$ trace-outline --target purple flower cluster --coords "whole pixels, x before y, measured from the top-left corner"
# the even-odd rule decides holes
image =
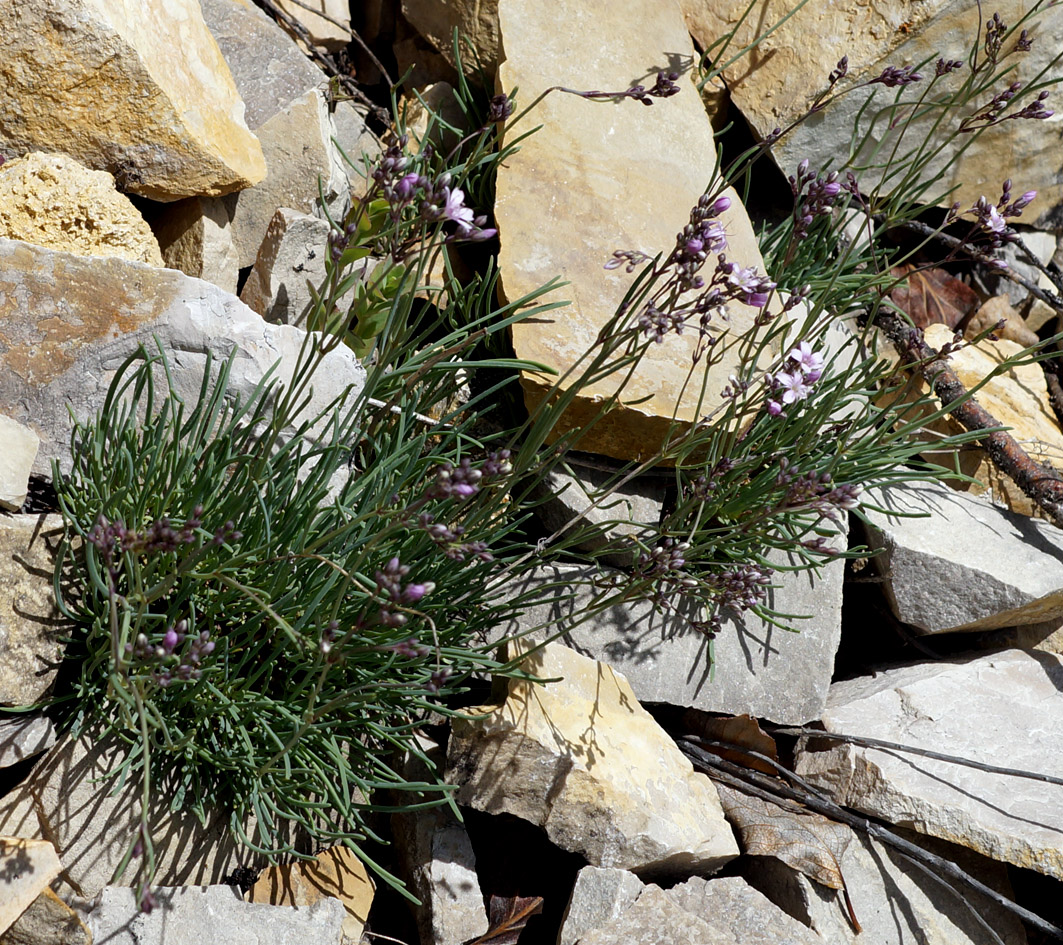
[[[1007,220],[1021,216],[1022,212],[1036,197],[1037,191],[1028,191],[1012,201],[1012,183],[1009,178],[1003,183],[1001,196],[996,204],[992,204],[985,196],[980,197],[973,207],[967,211],[975,216],[977,228],[981,231],[991,248],[997,248],[1005,243],[1014,241],[1015,233],[1007,226]],[[949,216],[950,220],[955,219],[959,209],[955,204]],[[1001,260],[993,260],[1000,268],[1007,265]]]
[[[151,677],[162,688],[167,688],[175,681],[186,682],[198,679],[202,671],[201,663],[215,650],[215,643],[211,640],[209,631],[205,630],[197,635],[188,635],[188,621],[183,619],[176,624],[169,627],[158,642],[152,643],[144,633],[139,633],[134,643],[126,643],[125,654],[141,665],[152,667]],[[183,652],[177,653],[178,648],[184,646]]]
[[[782,416],[784,405],[794,404],[806,399],[812,391],[812,387],[822,376],[824,364],[823,356],[813,350],[807,342],[802,341],[788,353],[785,369],[769,376],[767,380],[773,395],[767,404],[767,411],[772,416]]]
[[[393,557],[385,564],[384,568],[375,572],[376,594],[385,601],[379,610],[378,621],[381,625],[389,627],[401,627],[407,623],[407,618],[400,608],[416,604],[433,591],[436,586],[431,582],[418,583],[414,582],[403,583],[411,570],[408,565],[403,565],[398,557]]]
[[[831,172],[824,177],[809,171],[809,161],[805,159],[799,163],[796,176],[789,176],[789,181],[794,199],[794,225],[793,240],[800,240],[807,236],[809,228],[816,217],[830,214],[838,197],[843,190],[843,186],[838,180],[838,172]]]
[[[780,470],[776,477],[776,484],[785,488],[785,492],[777,507],[777,511],[813,511],[840,524],[840,513],[852,510],[859,506],[861,488],[855,484],[835,484],[830,473],[798,473],[785,457],[779,460]]]
[[[753,561],[734,565],[720,572],[705,575],[704,581],[712,593],[714,608],[707,620],[695,622],[694,626],[710,638],[714,638],[721,628],[724,611],[741,614],[765,602],[772,581],[773,569]]]

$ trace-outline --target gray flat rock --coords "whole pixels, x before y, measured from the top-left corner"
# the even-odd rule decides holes
[[[1044,622],[1063,616],[1063,533],[1052,524],[999,509],[983,498],[960,493],[940,484],[908,484],[870,492],[865,501],[906,517],[894,517],[863,507],[870,522],[868,545],[881,552],[874,564],[887,575],[884,588],[896,617],[926,633],[983,630]]]
[[[945,753],[985,764],[1056,775],[1063,769],[1063,657],[1048,653],[1013,650],[966,659],[905,666],[832,685],[822,722],[827,731],[867,736]],[[991,858],[1063,879],[1063,787],[899,752],[848,744],[826,749],[816,741],[799,752],[795,768],[804,778],[829,791],[837,802],[922,833],[967,846]]]

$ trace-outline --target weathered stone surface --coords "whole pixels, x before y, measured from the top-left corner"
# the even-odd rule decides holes
[[[817,933],[824,945],[845,945],[873,942],[877,945],[981,945],[990,939],[977,917],[984,919],[1006,945],[1026,945],[1021,921],[986,898],[966,888],[958,895],[890,848],[861,833],[851,832],[852,836],[838,862],[855,914],[864,932],[854,933],[841,892],[822,886],[771,856],[751,857],[743,871],[745,879],[777,905]],[[973,877],[1011,898],[1006,868],[961,847],[908,835],[910,841],[933,847],[932,852],[947,858]]]
[[[924,517],[889,517],[864,506],[871,525],[867,535],[870,547],[883,553],[873,563],[885,575],[884,590],[897,618],[926,633],[992,629],[1043,622],[1063,616],[1063,543],[1059,530],[1053,525],[995,508],[983,497],[972,496],[932,483],[885,487],[868,498],[890,512]]]
[[[104,888],[98,905],[89,915],[88,922],[94,941],[113,945],[253,945],[340,945],[344,912],[341,903],[329,897],[307,908],[283,907],[243,902],[232,886],[216,886],[152,889],[160,905],[149,913],[140,911],[133,888],[112,887]]]
[[[402,0],[402,14],[442,55],[451,66],[459,66],[453,51],[453,32],[456,27],[462,40],[460,52],[466,72],[473,72],[479,63],[490,76],[496,68],[499,54],[499,33],[498,0]],[[464,43],[467,39],[473,51]]]
[[[192,197],[169,204],[159,205],[148,218],[167,267],[179,270],[190,276],[203,279],[232,294],[236,293],[239,276],[239,262],[232,236],[229,201],[222,198]]]
[[[1039,338],[1010,304],[1007,296],[999,295],[990,298],[977,310],[965,329],[965,337],[972,338],[989,328],[998,338],[1013,342],[1022,347],[1027,347],[1038,343]],[[1004,327],[999,327],[1002,321]]]
[[[325,200],[334,219],[342,219],[350,205],[349,185],[342,161],[332,141],[335,132],[323,93],[313,89],[285,107],[257,129],[269,171],[262,183],[229,198],[233,239],[240,268],[253,265],[270,220],[278,207],[288,207],[300,212],[314,212],[319,209],[319,179]]]
[[[312,861],[299,861],[266,868],[248,894],[248,901],[279,906],[311,907],[322,900],[330,897],[340,901],[344,910],[342,934],[354,942],[360,941],[375,893],[375,887],[364,865],[351,850],[345,847],[333,847],[322,852]]]
[[[463,942],[482,936],[490,927],[476,870],[476,858],[467,830],[443,807],[392,816],[400,859],[410,889],[422,903],[415,911],[421,942]]]
[[[1018,310],[1030,330],[1036,331],[1056,316],[1054,310],[1046,303],[1036,298],[1021,285],[1001,277],[997,283],[997,291],[1005,295],[1010,303]],[[1025,254],[1013,243],[1005,243],[1000,250],[1000,255],[1013,271],[1047,292],[1052,293],[1057,292],[1048,276],[1027,261]],[[1052,260],[1057,248],[1056,234],[1022,228],[1020,234],[1024,243],[1043,264],[1048,265]],[[1016,338],[1010,340],[1020,341]]]
[[[110,793],[117,783],[108,779],[127,749],[89,734],[79,740],[64,736],[34,769],[29,778],[0,800],[0,833],[30,838],[49,838],[55,845],[64,868],[58,891],[91,899],[107,885],[138,831],[142,794],[139,781],[133,776],[115,793]],[[149,814],[149,829],[156,849],[157,882],[163,885],[219,883],[238,866],[261,868],[266,865],[265,858],[253,853],[230,837],[228,814],[221,810],[211,811],[204,826],[193,813],[175,813],[169,810],[170,798],[159,793]],[[131,868],[124,882],[133,883],[135,870]],[[244,829],[254,831],[254,823],[246,823]]]
[[[307,29],[311,42],[328,50],[336,51],[342,49],[351,41],[350,10],[348,0],[304,0],[306,6],[301,6],[286,0],[277,0],[278,5],[294,19]],[[315,8],[308,11],[307,6]]]
[[[27,497],[29,476],[39,449],[39,438],[33,430],[3,414],[0,414],[0,510],[15,511],[21,508]]]
[[[49,476],[51,459],[58,456],[62,470],[69,471],[70,408],[82,422],[98,411],[110,381],[120,364],[142,344],[154,351],[153,335],[159,337],[171,360],[176,387],[187,403],[197,400],[208,351],[216,360],[239,348],[230,379],[230,393],[246,400],[267,370],[279,360],[277,377],[283,384],[290,381],[305,334],[295,327],[269,325],[237,299],[212,285],[171,270],[161,270],[118,259],[88,259],[0,239],[0,403],[13,405],[12,418],[33,427],[42,440],[34,471]],[[314,399],[308,410],[317,413],[350,385],[360,386],[366,373],[352,351],[341,345],[327,355],[313,380]]]
[[[52,747],[56,741],[55,726],[51,719],[42,715],[21,715],[0,720],[0,768],[6,767],[16,764]]]
[[[584,855],[591,865],[635,870],[652,876],[714,871],[735,856],[738,850],[711,781],[697,773],[648,713],[639,705],[626,680],[609,668],[554,642],[528,655],[521,666],[536,678],[562,677],[562,681],[538,685],[510,679],[505,704],[471,711],[488,713],[484,720],[455,719],[448,749],[447,780],[460,785],[456,801],[490,813],[509,812],[543,827],[556,846]]]
[[[324,73],[310,61],[281,27],[259,7],[245,0],[200,0],[204,20],[215,40],[230,70],[236,87],[245,105],[245,117],[248,127],[254,131],[293,101],[314,89],[322,89],[328,84]]]
[[[740,878],[726,878],[707,881],[695,876],[684,883],[666,890],[653,886],[646,888],[633,905],[612,921],[590,932],[579,940],[579,945],[693,945],[744,945],[751,942],[769,942],[773,945],[819,945],[820,940],[814,933],[786,914]]]
[[[536,505],[536,514],[549,533],[565,529],[574,518],[577,522],[572,528],[577,530],[589,526],[605,526],[607,530],[578,544],[580,550],[597,551],[628,537],[650,537],[660,520],[670,480],[660,477],[642,476],[628,482],[612,491],[608,498],[601,499],[601,493],[617,481],[618,476],[603,466],[584,464],[571,457],[568,461],[573,474],[558,468],[536,485],[535,497],[541,504]],[[609,552],[602,560],[620,567],[630,565],[633,557],[638,557],[630,545]]]
[[[901,667],[834,684],[822,720],[826,730],[877,738],[951,754],[976,762],[1056,775],[1061,768],[1058,753],[1063,740],[1063,656],[1014,650],[991,655]],[[799,751],[796,772],[831,793],[836,801],[902,826],[969,847],[989,857],[1063,879],[1063,788],[909,754],[848,745],[817,751],[822,742]]]
[[[329,224],[324,220],[286,208],[279,208],[270,222],[256,258],[254,266],[240,294],[241,300],[268,321],[280,324],[304,324],[303,316],[313,300],[312,289],[319,290],[326,276]]]
[[[117,192],[113,176],[104,171],[95,171],[66,156],[31,152],[21,159],[5,163],[0,170],[0,236],[29,242],[82,255],[118,256],[159,266],[163,264],[158,245],[147,224],[128,198]]]
[[[644,889],[643,883],[632,873],[625,870],[600,868],[589,866],[580,870],[566,909],[557,945],[577,945],[585,933],[605,925],[617,918],[631,905]]]
[[[1009,432],[1033,460],[1054,463],[1063,455],[1063,435],[1052,408],[1043,371],[1039,364],[1022,364],[1000,372],[1001,362],[1020,353],[1021,347],[1013,342],[984,340],[977,345],[968,346],[950,354],[950,366],[968,390],[980,384],[992,371],[1000,371],[976,392],[978,401],[998,422],[1009,428]],[[1035,517],[1048,516],[996,467],[983,450],[972,444],[957,451],[925,450],[924,456],[949,468],[956,468],[977,480],[976,484],[956,482],[953,487],[979,494],[990,492],[994,500],[1012,511]],[[953,332],[943,325],[933,325],[925,330],[926,342],[937,349],[952,340]],[[930,430],[946,434],[960,433],[964,428],[950,416],[926,424]]]
[[[651,253],[671,250],[691,211],[711,181],[715,152],[712,127],[688,72],[679,79],[680,93],[649,108],[627,100],[594,102],[562,93],[551,93],[526,117],[527,127],[543,124],[499,170],[495,213],[501,240],[499,264],[503,294],[512,301],[558,277],[571,283],[546,297],[574,303],[513,327],[516,355],[565,371],[592,346],[628,290],[632,277],[602,268],[615,250],[636,248]],[[564,75],[565,86],[581,89],[626,89],[638,80],[652,86],[655,74],[695,55],[674,0],[656,0],[636,6],[619,6],[606,0],[562,0],[547,5],[535,0],[501,0],[499,7],[503,52],[498,83],[507,92],[517,85],[526,104]],[[698,332],[692,329],[652,347],[623,391],[623,403],[584,435],[577,448],[625,459],[641,459],[659,447],[673,416],[685,424],[714,409],[739,357],[735,348],[720,345],[700,410],[701,375],[688,379]],[[728,233],[728,259],[741,265],[763,267],[752,228],[735,194],[722,219]],[[586,427],[620,383],[616,376],[586,386],[567,411],[556,432]],[[554,379],[526,372],[522,376],[526,400],[532,408],[544,398]],[[757,310],[737,303],[728,307],[729,338],[749,329]]]
[[[7,931],[0,935],[0,945],[92,945],[92,936],[76,911],[64,902],[49,888],[45,888]]]
[[[110,0],[46,0],[40,3],[11,5],[0,45],[0,85],[6,89],[0,105],[0,150],[9,156],[33,150],[61,151],[91,168],[113,172],[124,190],[162,201],[193,195],[218,195],[247,187],[264,178],[266,169],[259,144],[244,123],[242,103],[222,55],[204,23],[197,0],[152,3],[149,15],[142,8]]]
[[[50,842],[0,834],[0,873],[3,877],[4,891],[0,899],[0,932],[6,931],[59,873],[62,868],[54,847]]]
[[[619,604],[583,622],[579,622],[596,595],[587,585],[594,572],[577,567],[545,566],[532,578],[507,590],[514,595],[534,590],[533,600],[522,615],[497,628],[498,637],[534,629],[543,638],[566,628],[561,641],[623,673],[640,701],[668,703],[730,714],[747,714],[786,724],[804,724],[818,718],[826,699],[841,629],[842,562],[829,563],[817,580],[809,574],[777,572],[774,579],[781,586],[769,594],[770,606],[781,613],[812,616],[791,621],[796,633],[780,630],[753,616],[726,619],[714,643],[714,664],[710,664],[706,638],[690,627],[690,612],[683,610],[671,616],[655,612],[649,602]]]
[[[61,639],[68,630],[55,604],[53,588],[54,555],[62,534],[62,517],[57,515],[0,515],[0,663],[0,705],[21,705],[34,703],[45,695],[54,680],[64,649]]]
[[[980,44],[978,0],[908,0],[887,4],[810,3],[797,10],[785,0],[762,3],[738,30],[728,49],[738,51],[790,13],[795,13],[749,54],[724,71],[734,102],[759,136],[777,127],[787,127],[827,85],[827,75],[843,53],[849,57],[849,75],[837,85],[840,91],[879,75],[886,66],[905,67],[931,61],[910,98],[915,100],[933,75],[933,63],[940,57],[967,61],[972,45]],[[973,143],[954,132],[955,120],[944,123],[931,143],[945,147],[933,170],[965,149],[931,193],[943,195],[954,186],[958,188],[943,199],[946,205],[956,200],[968,208],[983,194],[996,202],[1005,176],[1040,194],[1023,216],[1031,221],[1060,204],[1058,155],[1063,129],[1059,111],[1050,121],[1005,121]],[[831,161],[835,167],[848,156],[857,112],[867,99],[865,90],[833,100],[824,110],[781,139],[772,150],[783,172],[791,174],[802,159],[808,158],[814,166]],[[981,103],[1016,79],[1027,82],[1044,70],[1058,51],[1063,22],[1063,10],[1047,6],[1040,15],[1024,23],[1034,41],[1032,51],[1007,62],[1018,67],[1001,85],[977,101]],[[687,23],[699,45],[705,49],[734,28],[747,5],[744,0],[680,0]],[[1003,0],[993,8],[1007,24],[1015,25],[1030,8],[1019,0]],[[923,146],[937,112],[912,125],[904,149]],[[934,85],[935,94],[956,92],[969,73],[964,68]],[[870,144],[887,153],[896,137],[881,123]],[[883,105],[892,100],[893,90],[881,89],[876,100]]]

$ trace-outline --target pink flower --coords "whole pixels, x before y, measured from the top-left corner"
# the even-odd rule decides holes
[[[473,230],[474,223],[474,214],[471,208],[464,206],[464,193],[460,188],[452,191],[448,188],[444,188],[445,205],[442,211],[443,217],[457,223],[460,233],[466,235]]]
[[[822,377],[824,362],[823,355],[813,351],[808,341],[801,341],[798,346],[789,352],[788,358],[797,365],[803,375],[806,382],[813,383]]]
[[[791,404],[806,399],[812,390],[805,382],[805,378],[798,370],[792,373],[780,372],[775,377],[775,383],[782,392],[781,398],[782,404]]]

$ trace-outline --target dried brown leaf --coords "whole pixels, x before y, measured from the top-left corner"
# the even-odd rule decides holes
[[[765,761],[753,757],[738,749],[750,749],[777,762],[778,758],[776,741],[761,729],[756,719],[748,715],[725,717],[712,716],[695,709],[688,709],[683,716],[683,729],[690,734],[735,746],[734,750],[708,744],[701,744],[704,749],[730,761],[767,774],[776,774],[776,769]]]
[[[932,324],[944,324],[954,331],[979,308],[980,300],[976,292],[965,283],[941,268],[918,269],[911,264],[893,268],[891,273],[898,278],[907,277],[907,282],[899,285],[891,291],[890,298],[912,321],[917,327],[924,328]]]
[[[469,944],[471,945],[515,945],[528,920],[534,915],[541,912],[544,901],[542,897],[500,896],[491,894],[488,909],[489,917],[489,929],[484,935]]]
[[[788,810],[722,784],[716,783],[724,813],[738,831],[743,852],[749,855],[773,856],[821,885],[837,890],[845,888],[839,862],[851,838],[851,831],[846,826],[814,813]]]

